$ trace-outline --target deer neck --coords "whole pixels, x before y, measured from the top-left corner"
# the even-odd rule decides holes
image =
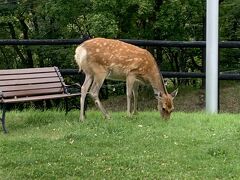
[[[167,89],[166,89],[162,75],[159,70],[158,70],[153,77],[151,82],[150,82],[153,88],[154,92],[155,95],[159,95],[160,93],[167,94],[168,94]]]

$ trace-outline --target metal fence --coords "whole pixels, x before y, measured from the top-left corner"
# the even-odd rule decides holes
[[[82,39],[30,39],[0,39],[0,45],[74,45],[79,44],[83,42],[89,38],[84,38]],[[152,40],[143,40],[123,39],[119,39],[119,40],[132,44],[139,46],[149,46],[170,47],[180,47],[193,48],[197,48],[206,47],[206,42],[204,41],[172,41]],[[223,42],[219,42],[219,47],[222,48],[240,48],[240,41],[221,41]]]
[[[89,38],[84,38],[82,39],[31,39],[33,40],[27,39],[0,39],[0,46],[5,46],[10,45],[8,46],[27,45],[37,45],[35,46],[44,45],[76,45],[80,44]],[[120,40],[134,45],[141,46],[167,47],[191,48],[205,48],[206,46],[206,42],[204,41],[172,41],[150,40],[142,40],[124,39],[120,39]],[[162,71],[163,76],[167,78],[205,78],[205,73],[183,72],[168,72]],[[221,73],[220,71],[219,76],[219,80],[240,80],[240,73]],[[224,42],[219,42],[219,48],[240,48],[240,41],[222,41]],[[74,69],[61,69],[62,74],[65,75],[75,75],[79,74],[78,70]]]

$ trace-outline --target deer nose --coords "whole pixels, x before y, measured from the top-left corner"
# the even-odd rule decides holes
[[[161,111],[161,117],[165,120],[169,120],[170,118],[170,113],[169,113],[165,111]]]
[[[165,120],[169,120],[170,118],[170,114],[166,115],[162,118]]]

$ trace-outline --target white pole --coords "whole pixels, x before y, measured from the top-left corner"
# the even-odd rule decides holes
[[[218,111],[218,28],[219,8],[219,0],[207,0],[207,18],[206,23],[207,21],[206,47],[206,111],[210,113],[217,113]]]

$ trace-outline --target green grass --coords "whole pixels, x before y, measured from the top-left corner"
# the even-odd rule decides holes
[[[131,118],[126,117],[126,112],[112,113],[112,120],[104,120],[99,112],[89,111],[87,119],[84,123],[78,123],[79,111],[72,111],[66,117],[62,111],[42,111],[28,110],[23,112],[17,112],[13,111],[7,113],[7,126],[9,133],[0,135],[0,179],[112,179],[232,179],[238,179],[240,176],[240,158],[239,154],[240,140],[240,114],[232,114],[208,115],[202,113],[182,113],[178,112],[174,113],[172,119],[167,122],[161,120],[158,112],[141,112],[137,115]]]

